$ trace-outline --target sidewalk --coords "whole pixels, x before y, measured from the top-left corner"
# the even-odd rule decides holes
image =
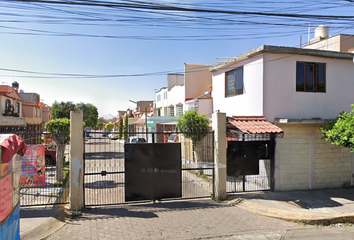
[[[21,239],[26,240],[35,240],[42,239],[52,234],[59,229],[65,224],[65,219],[67,219],[67,215],[64,210],[64,206],[57,206],[59,205],[54,206],[48,205],[50,206],[30,207],[20,208],[20,231]]]
[[[240,208],[265,216],[293,222],[300,222],[308,224],[321,224],[326,225],[338,223],[344,223],[349,222],[354,223],[354,188],[348,189],[339,188],[341,189],[310,190],[304,191],[270,192],[238,193],[230,196],[227,202]]]
[[[84,239],[91,236],[91,239],[109,238],[109,236],[123,236],[132,239],[152,239],[164,239],[170,237],[174,239],[193,239],[199,237],[203,238],[225,236],[250,232],[258,233],[258,228],[279,231],[279,235],[284,228],[299,228],[298,224],[293,225],[289,222],[300,222],[308,224],[321,224],[326,225],[340,223],[354,222],[354,189],[329,189],[325,190],[292,191],[286,192],[249,192],[230,195],[228,199],[222,203],[217,203],[209,199],[166,201],[156,204],[149,203],[139,204],[123,204],[115,206],[102,206],[85,209],[82,216],[73,219],[67,218],[68,214],[63,207],[50,207],[40,210],[28,208],[21,210],[21,239],[41,239],[51,235],[53,239],[73,238],[78,239]],[[212,226],[220,226],[221,221],[225,225],[216,236]],[[182,226],[195,235],[183,235],[180,230]],[[288,222],[277,220],[279,219],[288,221]]]

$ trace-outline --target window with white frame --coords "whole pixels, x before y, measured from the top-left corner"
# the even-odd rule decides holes
[[[170,106],[172,107],[168,107],[168,116],[174,116],[174,106]]]
[[[177,105],[176,108],[176,116],[182,116],[183,114],[183,105]]]
[[[17,101],[16,106],[15,112],[18,114],[20,113],[20,102],[19,104]]]
[[[193,110],[198,111],[198,102],[196,101],[191,101],[187,103],[187,109],[189,110]]]
[[[167,92],[164,92],[164,99],[167,99]]]
[[[157,101],[161,101],[161,94],[158,94],[157,97]]]

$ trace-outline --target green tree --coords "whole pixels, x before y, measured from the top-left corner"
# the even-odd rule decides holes
[[[114,126],[114,124],[112,123],[108,123],[105,125],[105,129],[111,131],[113,130]]]
[[[98,118],[96,126],[100,128],[101,129],[104,125],[104,119],[105,118],[102,117]]]
[[[67,102],[60,102],[55,101],[52,106],[51,109],[51,115],[53,119],[63,118],[67,118],[70,119],[70,111],[74,111],[79,110],[83,111],[83,121],[85,122],[85,126],[90,127],[94,127],[97,123],[98,115],[98,111],[96,107],[89,103],[82,103],[82,102],[75,105],[74,103],[69,101]]]
[[[121,115],[119,117],[119,125],[118,126],[119,134],[118,138],[119,136],[119,139],[122,139],[123,133],[123,119]]]
[[[132,112],[133,111],[129,109],[129,118],[133,118],[134,116]]]
[[[343,112],[338,115],[336,121],[334,122],[327,122],[324,126],[320,126],[320,128],[323,134],[323,138],[327,140],[332,142],[332,144],[345,147],[349,149],[352,152],[354,152],[354,104],[350,106],[352,107],[352,109],[350,113]]]
[[[70,119],[70,111],[75,111],[76,109],[76,107],[74,103],[69,101],[67,102],[58,102],[56,101],[52,104],[51,109],[51,115],[52,119],[56,119],[65,118]]]
[[[129,125],[128,118],[128,114],[125,115],[124,124],[124,140],[127,140],[128,138],[128,130],[129,128],[128,123]]]
[[[82,110],[83,112],[83,120],[85,123],[87,127],[92,127],[96,126],[98,119],[98,111],[96,107],[89,103],[81,103],[83,102],[76,104],[76,110]]]
[[[56,181],[59,182],[63,181],[63,173],[64,155],[66,143],[66,140],[69,135],[70,129],[70,120],[67,118],[60,118],[58,119],[54,119],[46,123],[45,127],[48,132],[52,133],[52,137],[56,144]]]
[[[187,138],[191,139],[192,140],[195,162],[199,162],[199,157],[201,154],[201,140],[206,136],[208,132],[209,120],[206,116],[206,114],[198,115],[197,111],[193,110],[190,110],[186,112],[179,118],[177,126],[178,130]]]

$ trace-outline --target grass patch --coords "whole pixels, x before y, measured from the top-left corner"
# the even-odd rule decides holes
[[[195,173],[196,175],[197,176],[204,179],[209,182],[212,183],[212,179],[211,179],[206,175],[203,173]]]
[[[218,203],[223,203],[223,201],[216,199],[215,195],[213,193],[211,196],[212,200],[213,200]]]
[[[302,226],[306,226],[308,224],[304,223],[306,222],[300,221],[297,223]]]
[[[72,218],[73,217],[81,216],[82,214],[82,212],[80,211],[72,211],[71,214]]]
[[[56,192],[51,192],[53,193],[49,193],[48,196],[51,197],[56,197],[60,194]]]

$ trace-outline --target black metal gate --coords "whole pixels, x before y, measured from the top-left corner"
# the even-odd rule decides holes
[[[232,192],[251,191],[273,190],[274,184],[274,160],[275,136],[271,134],[257,134],[253,135],[247,134],[243,134],[239,141],[229,141],[227,151],[227,192],[232,193]]]
[[[84,171],[84,202],[86,206],[119,204],[126,203],[130,201],[159,200],[181,198],[189,198],[210,197],[214,192],[214,164],[214,154],[213,150],[214,138],[213,132],[208,133],[206,137],[199,143],[200,152],[198,161],[195,160],[195,147],[191,141],[183,136],[183,133],[175,133],[176,137],[174,142],[169,142],[168,139],[172,133],[170,132],[150,133],[129,132],[120,134],[116,132],[109,133],[100,131],[92,131],[85,136]],[[125,143],[124,136],[137,136],[148,140],[144,143]]]
[[[181,147],[180,143],[160,143],[148,144],[142,143],[134,144],[125,144],[125,200],[128,201],[151,200],[160,200],[166,198],[177,198],[182,197],[182,187],[181,156]]]

